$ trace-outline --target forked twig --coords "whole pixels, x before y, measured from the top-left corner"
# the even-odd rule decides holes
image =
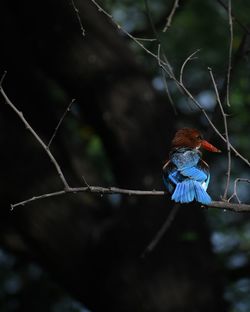
[[[237,188],[238,182],[243,182],[250,183],[250,179],[242,178],[237,178],[234,182],[234,190],[233,194],[229,197],[228,201],[229,203],[231,199],[232,200],[235,197],[237,200],[240,205],[241,203],[241,201],[238,196],[237,192]]]
[[[110,14],[105,10],[94,0],[90,0],[97,8],[99,12],[100,12],[107,16],[114,25],[122,32],[132,40],[139,46],[148,54],[157,59],[157,55],[145,47],[140,41],[140,38],[139,40],[135,37],[132,35],[118,24],[114,19],[112,15]],[[161,61],[163,65],[167,65],[165,66],[169,65],[163,61]],[[171,76],[170,72],[169,75]]]

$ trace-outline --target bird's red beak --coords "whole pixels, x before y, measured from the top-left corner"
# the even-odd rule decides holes
[[[202,140],[201,145],[201,147],[209,151],[219,153],[222,151],[218,149],[211,144],[205,140]]]

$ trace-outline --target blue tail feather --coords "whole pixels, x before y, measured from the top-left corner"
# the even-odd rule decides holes
[[[197,201],[203,204],[208,204],[212,202],[211,198],[208,194],[203,188],[199,182],[193,181],[194,186],[195,196],[196,201]]]
[[[199,182],[191,180],[186,180],[182,182],[177,184],[175,189],[172,195],[171,199],[175,201],[175,202],[186,203],[192,202],[194,199],[198,202],[202,203],[203,204],[208,204],[212,201],[210,197],[207,193],[203,188]]]
[[[181,184],[183,184],[183,188],[182,199],[181,197],[182,201],[183,202],[189,202],[188,200],[189,184],[185,181]]]
[[[193,181],[189,180],[187,180],[177,184],[174,192],[171,198],[176,202],[184,203],[188,203],[194,200],[195,194],[194,186],[193,185]]]
[[[181,194],[182,183],[178,183],[176,186],[176,187],[173,194],[172,195],[171,199],[175,201],[176,202],[180,202]]]
[[[182,182],[185,183],[186,187],[186,201],[184,202],[192,202],[194,199],[195,194],[194,193],[193,181],[192,180],[189,180]]]

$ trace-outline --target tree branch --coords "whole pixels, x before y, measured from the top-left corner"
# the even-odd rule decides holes
[[[90,186],[69,188],[54,192],[35,196],[26,200],[11,205],[12,211],[15,207],[22,206],[34,201],[51,197],[55,197],[60,195],[72,193],[76,194],[77,193],[91,193],[104,195],[107,194],[118,194],[132,196],[165,196],[169,194],[165,191],[151,190],[152,191],[146,190],[141,190],[125,189],[114,187],[108,187],[92,186],[88,185]],[[250,212],[250,205],[246,204],[241,204],[231,203],[223,201],[214,201],[205,208],[216,208],[230,210],[236,212]],[[206,206],[201,206],[204,207]]]
[[[49,149],[49,148],[42,140],[25,118],[22,112],[18,110],[10,100],[4,91],[1,84],[0,85],[0,92],[5,100],[6,102],[18,116],[21,120],[25,126],[27,130],[29,130],[33,136],[35,138],[45,151],[49,157],[51,161],[55,167],[59,177],[63,183],[64,187],[65,190],[69,189],[69,186],[63,173],[57,161]],[[1,80],[1,83],[2,83],[3,82],[3,78],[6,74],[5,73]]]

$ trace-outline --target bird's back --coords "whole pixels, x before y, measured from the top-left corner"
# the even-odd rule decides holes
[[[164,165],[163,170],[163,177],[164,183],[167,189],[172,195],[172,200],[182,203],[186,203],[191,202],[195,200],[204,204],[207,204],[211,202],[211,197],[207,194],[206,190],[208,186],[210,176],[209,173],[208,166],[201,158],[201,152],[196,149],[181,147],[172,150],[170,154],[170,158],[168,162]]]

